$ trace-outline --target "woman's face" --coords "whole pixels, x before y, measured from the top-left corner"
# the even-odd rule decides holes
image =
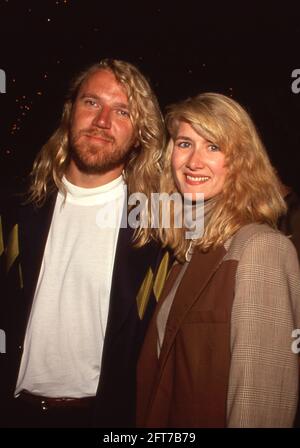
[[[225,165],[225,158],[224,154],[218,146],[202,137],[186,122],[180,122],[174,142],[174,146],[171,161],[172,169],[176,184],[181,193],[191,193],[193,199],[196,199],[196,193],[203,193],[205,201],[216,196],[222,191],[227,172]]]

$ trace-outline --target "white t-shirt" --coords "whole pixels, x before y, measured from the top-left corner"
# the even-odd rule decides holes
[[[66,201],[59,191],[57,198],[42,263],[26,333],[23,354],[15,394],[25,390],[33,394],[51,397],[80,397],[95,396],[100,373],[103,345],[107,322],[111,284],[115,253],[125,196],[125,186],[122,176],[107,184],[96,188],[80,188],[63,179],[67,192]],[[103,216],[109,216],[109,228],[103,228]]]

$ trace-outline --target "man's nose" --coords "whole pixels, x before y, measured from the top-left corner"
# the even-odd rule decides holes
[[[203,152],[199,149],[194,149],[190,154],[187,160],[186,166],[192,170],[194,170],[202,168],[205,166],[205,162]]]
[[[110,108],[104,106],[104,107],[101,108],[95,116],[93,122],[94,125],[101,128],[109,129],[111,126],[111,112]]]

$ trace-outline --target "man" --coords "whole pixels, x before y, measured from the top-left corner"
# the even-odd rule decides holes
[[[121,221],[127,213],[125,182],[129,193],[141,192],[148,196],[156,187],[160,157],[164,142],[164,129],[158,103],[147,81],[137,68],[126,62],[115,60],[104,60],[79,75],[73,84],[64,107],[60,125],[35,159],[28,199],[7,232],[7,270],[9,276],[19,276],[22,288],[22,295],[11,289],[4,310],[3,326],[7,336],[6,378],[2,383],[7,394],[3,414],[10,416],[3,426],[61,427],[72,426],[126,427],[134,425],[136,360],[155,300],[150,286],[154,284],[154,274],[161,260],[159,248],[149,238],[148,229],[139,229],[135,235],[133,228],[121,226]],[[111,225],[105,229],[99,219],[108,209],[112,211]],[[164,282],[166,271],[165,257],[159,271],[159,282]],[[138,243],[133,245],[133,235]]]

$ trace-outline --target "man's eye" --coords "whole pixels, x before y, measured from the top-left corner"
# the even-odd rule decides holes
[[[97,106],[97,105],[96,101],[89,99],[88,99],[84,100],[84,102],[85,104],[93,107]]]
[[[180,148],[189,148],[191,147],[191,143],[186,141],[180,141],[182,142],[177,142],[177,146]]]
[[[118,112],[117,113],[122,116],[124,117],[128,117],[130,116],[129,111],[120,109],[116,111]]]

